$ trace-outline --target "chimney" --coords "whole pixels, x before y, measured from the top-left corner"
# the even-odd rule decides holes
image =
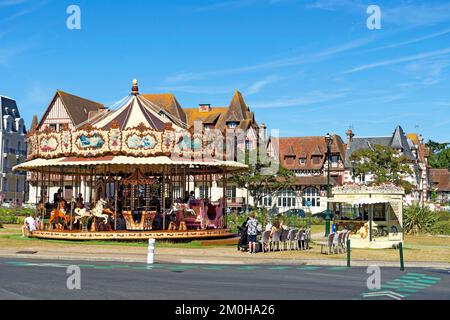
[[[199,112],[207,112],[211,111],[211,105],[209,104],[199,104]]]
[[[350,129],[348,129],[346,133],[347,137],[347,142],[346,140],[347,145],[347,149],[351,148],[350,147],[350,143],[351,143],[354,136],[354,134],[352,130]]]

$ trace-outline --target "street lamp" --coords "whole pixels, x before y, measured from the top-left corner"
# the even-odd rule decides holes
[[[329,201],[330,197],[330,172],[331,152],[331,146],[333,142],[333,138],[328,132],[325,137],[327,148],[327,152],[326,156],[327,162],[327,205],[326,216],[325,233],[325,237],[328,237],[330,233],[330,205]]]

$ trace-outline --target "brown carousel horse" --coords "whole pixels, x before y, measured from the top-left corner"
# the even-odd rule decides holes
[[[65,203],[66,202],[63,201],[59,202],[57,208],[55,209],[51,212],[51,216],[49,221],[49,225],[51,225],[54,223],[57,230],[58,231],[62,231],[64,230],[64,226],[68,226],[70,222],[70,216],[66,214],[65,207]]]

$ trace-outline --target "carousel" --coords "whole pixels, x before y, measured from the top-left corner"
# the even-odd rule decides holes
[[[36,187],[37,214],[44,223],[44,229],[33,232],[32,236],[38,238],[74,240],[114,240],[161,239],[193,239],[220,238],[232,236],[226,226],[226,190],[228,176],[245,170],[248,166],[228,158],[225,137],[222,133],[214,135],[204,132],[195,132],[179,119],[161,113],[161,108],[139,95],[137,83],[134,79],[131,94],[109,109],[104,110],[70,131],[67,125],[57,132],[48,127],[28,133],[28,160],[13,169],[34,173]],[[53,203],[49,204],[48,186],[56,177],[62,181],[72,180],[72,190],[70,199],[64,199],[61,193],[55,194]],[[213,182],[221,186],[224,193],[214,198],[212,192]],[[201,197],[195,198],[195,187],[202,187]]]

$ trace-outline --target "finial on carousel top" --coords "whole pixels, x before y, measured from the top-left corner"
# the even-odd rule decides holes
[[[139,95],[139,92],[138,83],[137,79],[134,79],[132,83],[133,84],[132,89],[132,94],[135,95]]]

